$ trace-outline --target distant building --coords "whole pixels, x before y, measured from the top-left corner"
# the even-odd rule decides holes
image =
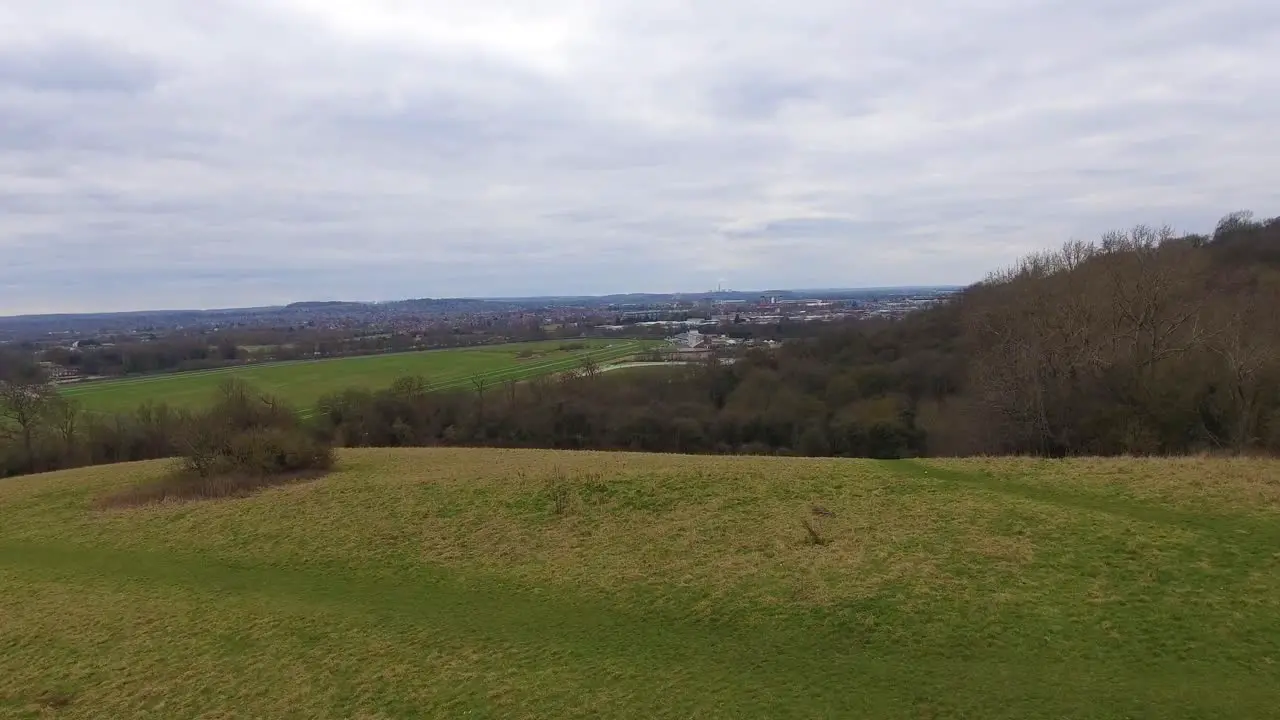
[[[660,320],[665,313],[663,310],[652,310],[630,311],[621,313],[620,318],[624,321],[653,321]]]
[[[64,382],[79,379],[81,375],[81,371],[76,368],[70,368],[48,362],[41,362],[40,367],[53,382]]]
[[[668,359],[685,361],[700,360],[710,357],[711,351],[709,347],[704,346],[702,347],[677,347],[674,352],[668,354]]]
[[[696,349],[708,342],[708,337],[704,335],[696,329],[692,329],[675,336],[670,339],[672,343],[676,345],[677,349]]]

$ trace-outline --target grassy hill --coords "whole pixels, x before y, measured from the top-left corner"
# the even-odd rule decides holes
[[[130,411],[147,400],[163,401],[175,406],[195,406],[207,403],[223,378],[237,377],[303,408],[312,405],[323,395],[353,387],[384,388],[401,376],[418,375],[428,378],[436,388],[470,387],[472,377],[483,377],[492,384],[572,369],[588,356],[602,363],[629,357],[645,346],[641,340],[559,340],[306,361],[269,363],[213,370],[133,377],[64,387],[63,394],[80,402],[89,411]],[[586,345],[581,350],[560,350],[565,344]]]
[[[1280,704],[1280,462],[1251,460],[871,461],[421,449],[343,451],[338,472],[318,481],[273,489],[250,498],[112,510],[94,510],[95,498],[164,472],[164,463],[129,464],[0,481],[0,717],[246,717],[347,718],[492,717],[1272,718]]]

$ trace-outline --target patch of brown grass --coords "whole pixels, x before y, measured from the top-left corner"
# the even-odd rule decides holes
[[[1076,458],[1051,460],[1023,457],[985,457],[965,459],[929,460],[929,464],[965,472],[980,472],[1028,485],[1038,485],[1117,496],[1189,510],[1234,513],[1280,513],[1280,462],[1267,458],[1188,456],[1184,457],[1154,457]]]
[[[967,546],[979,554],[990,559],[1015,566],[1029,564],[1034,558],[1034,548],[1030,538],[974,532],[967,537]]]
[[[188,471],[176,470],[161,479],[127,487],[97,499],[95,506],[101,509],[139,507],[158,503],[195,501],[249,496],[268,488],[314,480],[328,474],[326,470],[312,470],[273,475],[228,474],[203,477]]]
[[[937,524],[969,523],[982,509],[953,498],[918,497],[882,491],[896,480],[878,464],[861,461],[547,453],[486,451],[486,463],[454,463],[477,451],[432,451],[430,464],[402,463],[410,457],[386,459],[398,468],[381,476],[395,481],[395,514],[418,507],[426,518],[414,528],[420,561],[460,568],[483,568],[532,583],[553,579],[587,592],[611,594],[628,585],[692,590],[713,603],[729,599],[784,603],[823,604],[874,593],[887,582],[940,587],[948,582],[938,562],[961,551],[935,537]],[[549,478],[567,481],[575,498],[571,513],[556,514],[544,488]],[[604,488],[578,499],[582,478],[592,478]],[[835,514],[815,517],[811,497]],[[823,540],[814,544],[803,523],[811,524]],[[433,513],[433,505],[448,509]]]
[[[68,692],[52,690],[48,690],[41,693],[37,698],[37,702],[42,708],[46,708],[50,710],[59,710],[64,709],[71,705],[74,699],[74,695]]]

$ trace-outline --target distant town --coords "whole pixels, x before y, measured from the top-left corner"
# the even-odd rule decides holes
[[[480,299],[418,299],[384,302],[302,302],[276,307],[0,317],[0,344],[37,356],[51,378],[61,382],[138,373],[203,369],[245,363],[343,356],[535,340],[610,337],[667,340],[653,359],[689,359],[728,354],[739,348],[773,345],[807,325],[865,318],[896,318],[944,300],[959,289],[952,287],[743,292],[720,291],[692,294],[638,294],[595,297],[551,297]]]
[[[144,340],[167,330],[214,330],[231,327],[274,327],[299,324],[332,329],[355,327],[399,332],[450,321],[468,325],[497,319],[508,320],[539,316],[544,322],[579,326],[599,320],[598,328],[609,329],[634,324],[692,324],[701,316],[704,323],[739,322],[765,324],[783,321],[805,322],[869,316],[898,316],[933,303],[959,290],[956,286],[841,290],[745,292],[722,291],[697,294],[647,294],[582,297],[545,297],[489,299],[418,299],[384,302],[300,302],[282,306],[202,310],[163,310],[109,313],[56,314],[0,317],[0,342],[35,341],[53,336],[132,335]]]

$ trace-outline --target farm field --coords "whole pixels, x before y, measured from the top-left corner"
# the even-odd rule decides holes
[[[473,377],[482,377],[493,383],[574,369],[587,356],[602,364],[630,357],[646,345],[640,340],[613,340],[561,340],[304,361],[272,363],[204,371],[135,377],[66,386],[61,392],[90,411],[130,411],[148,400],[189,407],[210,401],[218,384],[228,377],[243,379],[262,391],[271,392],[303,409],[308,408],[324,395],[352,387],[381,388],[406,375],[423,375],[437,389],[469,387]],[[567,343],[588,345],[584,350],[562,351],[557,348]],[[517,357],[523,351],[532,351],[532,358]]]
[[[341,450],[337,472],[317,481],[271,489],[250,498],[110,510],[94,510],[94,498],[164,472],[164,461],[92,468],[0,481],[0,717],[557,718],[767,717],[774,718],[1265,718],[1280,708],[1280,462],[1257,460],[1023,460],[875,461],[465,449]]]

